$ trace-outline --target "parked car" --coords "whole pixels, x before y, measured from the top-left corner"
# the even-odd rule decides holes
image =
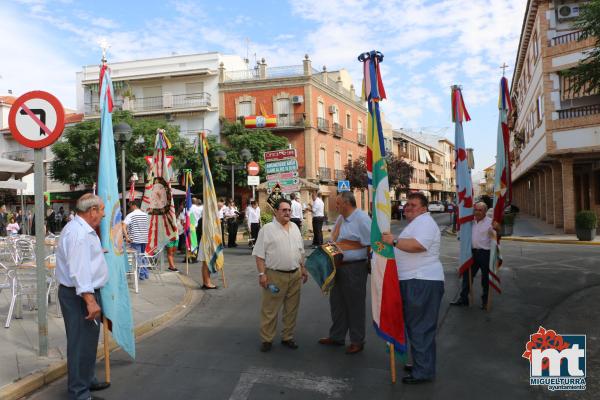
[[[431,201],[430,203],[429,201],[428,210],[430,212],[443,212],[445,211],[445,207],[444,206],[441,202],[437,201]]]
[[[392,211],[391,211],[393,220],[394,219],[402,219],[403,215],[403,210],[405,203],[406,205],[407,200],[392,200],[392,208],[391,206]]]

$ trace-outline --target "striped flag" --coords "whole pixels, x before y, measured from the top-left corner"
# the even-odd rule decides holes
[[[385,159],[385,147],[379,107],[379,102],[386,97],[379,70],[379,64],[383,59],[383,53],[373,51],[359,55],[359,59],[364,65],[363,95],[368,104],[367,159],[367,170],[370,192],[373,193],[372,198],[371,246],[373,253],[371,261],[371,284],[373,324],[378,335],[389,343],[393,344],[396,350],[404,352],[406,348],[402,300],[400,292],[398,274],[393,248],[381,241],[382,232],[389,232],[391,223],[391,205],[387,167]]]
[[[458,272],[461,275],[471,267],[473,263],[472,250],[472,226],[474,217],[473,214],[473,193],[471,177],[468,164],[467,153],[462,125],[463,121],[470,121],[470,117],[464,103],[461,90],[458,86],[452,86],[452,117],[455,124],[456,176],[458,208],[458,215],[457,228],[459,231],[460,243],[459,266]]]
[[[178,235],[177,223],[170,181],[171,181],[172,173],[166,152],[171,146],[164,129],[157,129],[155,144],[155,151],[149,163],[148,178],[142,200],[142,210],[146,212],[150,218],[149,224],[148,243],[146,249],[147,254],[153,254],[160,250],[171,241],[176,239]]]
[[[500,83],[498,109],[499,107],[499,116],[497,138],[497,152],[495,170],[493,213],[493,221],[502,224],[504,214],[504,210],[510,201],[510,171],[509,140],[508,115],[512,108],[509,92],[508,80],[503,76]],[[496,234],[496,245],[491,248],[489,271],[489,282],[491,287],[495,289],[498,293],[501,293],[501,282],[498,274],[502,261],[500,250],[500,237]]]
[[[135,349],[134,328],[126,274],[128,264],[125,252],[125,244],[123,240],[122,223],[123,219],[118,191],[114,139],[111,113],[113,106],[112,98],[113,91],[109,68],[103,63],[100,73],[100,85],[101,127],[99,169],[97,192],[98,196],[102,198],[105,206],[105,217],[101,220],[100,229],[101,244],[104,250],[109,272],[109,279],[107,283],[101,290],[101,306],[103,314],[111,323],[112,335],[114,339],[131,357],[135,359]]]
[[[198,144],[202,162],[203,170],[203,196],[204,204],[202,222],[202,236],[201,240],[202,254],[198,257],[207,263],[210,272],[213,273],[223,268],[224,264],[223,245],[221,233],[221,222],[218,216],[218,209],[217,200],[208,158],[208,143],[205,132],[202,132]]]

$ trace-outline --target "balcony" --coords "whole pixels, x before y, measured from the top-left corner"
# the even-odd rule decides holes
[[[290,129],[305,128],[305,113],[295,113],[293,114],[281,114],[277,116],[277,124],[276,128],[271,129]]]
[[[346,179],[346,175],[345,170],[343,170],[335,169],[334,172],[335,180],[337,181]]]
[[[331,179],[331,169],[326,167],[319,167],[318,171],[319,173],[319,179],[322,181],[330,181]]]
[[[357,139],[358,144],[364,146],[366,145],[366,135],[362,134],[358,134]]]
[[[211,95],[204,92],[202,93],[189,93],[177,94],[165,93],[161,96],[149,97],[143,97],[116,99],[115,104],[116,108],[133,112],[135,114],[154,114],[167,113],[179,111],[186,111],[202,109],[206,110],[211,107]],[[99,103],[95,101],[94,102],[85,104],[85,115],[98,115],[100,111]]]
[[[559,120],[575,118],[583,117],[587,116],[600,114],[600,104],[593,104],[595,105],[590,105],[560,110],[558,112]]]
[[[581,36],[582,32],[580,31],[577,31],[558,36],[555,37],[550,40],[550,47],[560,45],[579,40]]]
[[[337,123],[333,123],[333,133],[334,137],[342,138],[343,136],[343,127],[341,124]]]
[[[34,153],[32,149],[29,149],[25,150],[21,150],[5,152],[2,153],[2,157],[8,159],[16,161],[26,162],[30,162],[34,161]]]
[[[328,120],[324,118],[319,118],[321,117],[317,118],[317,126],[318,130],[325,133],[329,133],[330,131],[330,125]]]

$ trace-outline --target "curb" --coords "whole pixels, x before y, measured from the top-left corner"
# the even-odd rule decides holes
[[[0,388],[0,399],[7,400],[16,400],[28,395],[35,391],[67,374],[67,362],[65,360],[53,363],[43,369],[33,372],[17,381],[6,385]],[[186,290],[180,303],[168,311],[151,320],[142,323],[135,327],[135,335],[136,343],[145,336],[163,327],[169,322],[173,321],[181,317],[189,311],[188,307],[197,295],[192,289],[198,286],[190,277],[180,274],[176,274]],[[97,361],[104,358],[103,344],[99,343],[97,354]],[[109,347],[111,353],[120,347],[110,338]]]
[[[600,246],[600,242],[587,241],[571,240],[549,239],[539,239],[520,237],[503,237],[502,240],[504,241],[527,242],[531,243],[554,244],[565,244],[574,245],[595,246]]]

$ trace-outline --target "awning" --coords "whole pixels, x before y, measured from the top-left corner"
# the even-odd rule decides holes
[[[5,181],[11,179],[18,179],[33,172],[33,163],[29,162],[25,162],[10,160],[11,159],[0,158],[0,181]]]
[[[27,188],[27,184],[24,182],[18,180],[12,179],[11,179],[4,181],[0,181],[0,188],[5,189],[24,190]]]
[[[426,170],[426,173],[430,179],[434,182],[438,182],[438,180],[433,172],[429,170]]]

